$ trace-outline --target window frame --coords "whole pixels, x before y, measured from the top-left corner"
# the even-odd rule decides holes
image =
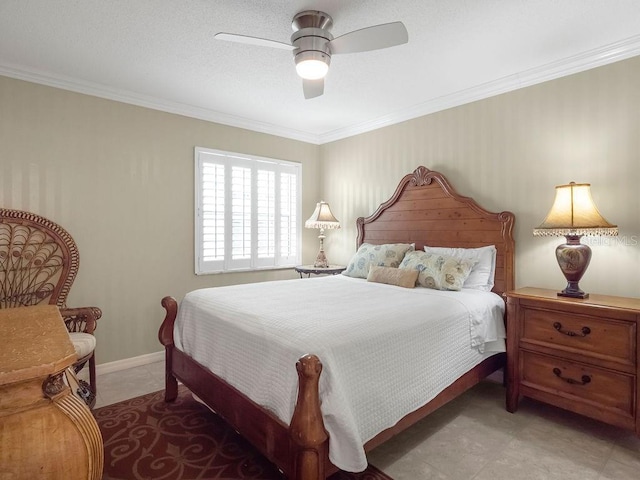
[[[301,264],[302,236],[302,200],[301,196],[302,176],[302,163],[201,147],[195,147],[194,152],[195,206],[194,224],[195,240],[195,275],[203,275],[236,272],[245,272],[289,268]],[[203,166],[207,162],[224,165],[225,172],[224,181],[224,258],[220,260],[204,261],[204,238],[203,195],[204,191]],[[248,259],[233,259],[231,249],[232,227],[231,176],[230,172],[232,167],[251,168],[251,253]],[[273,226],[275,242],[273,257],[259,257],[258,252],[258,207],[259,199],[257,195],[258,170],[275,171],[275,209]],[[281,214],[282,208],[281,198],[282,174],[294,174],[296,182],[294,204],[295,226],[294,239],[296,247],[293,255],[282,256]]]

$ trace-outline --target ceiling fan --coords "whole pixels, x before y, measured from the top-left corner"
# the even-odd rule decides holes
[[[336,38],[330,33],[333,21],[329,15],[321,11],[307,10],[296,14],[292,21],[292,27],[294,32],[291,37],[291,44],[256,37],[220,32],[215,35],[215,39],[283,49],[293,51],[297,74],[303,79],[303,90],[306,100],[324,94],[324,79],[330,64],[331,56],[335,54],[356,53],[380,49],[408,43],[408,34],[403,22],[394,22],[372,26],[347,33]]]

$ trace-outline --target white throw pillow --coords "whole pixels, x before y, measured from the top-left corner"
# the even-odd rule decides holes
[[[495,244],[483,247],[475,248],[464,248],[434,247],[424,246],[424,252],[450,256],[462,260],[468,260],[476,262],[471,272],[465,281],[463,287],[485,291],[491,291],[494,285],[496,257],[496,249]]]

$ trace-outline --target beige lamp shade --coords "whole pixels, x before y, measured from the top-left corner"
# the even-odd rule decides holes
[[[313,213],[305,223],[305,228],[326,229],[339,229],[340,225],[339,221],[334,216],[331,211],[328,203],[321,201],[316,204],[316,207]]]
[[[315,262],[314,263],[314,267],[319,268],[327,268],[330,266],[325,254],[323,245],[323,241],[325,237],[324,230],[327,229],[340,229],[340,224],[331,211],[328,203],[321,201],[316,204],[316,207],[313,213],[305,223],[305,228],[320,229],[319,239],[320,241],[320,248]]]
[[[590,184],[578,184],[572,182],[566,185],[556,186],[556,194],[554,203],[543,223],[533,230],[533,234],[537,236],[588,235],[613,236],[619,235],[617,226],[609,223],[599,212],[593,201],[590,190]]]

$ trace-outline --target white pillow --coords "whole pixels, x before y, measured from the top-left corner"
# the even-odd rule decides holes
[[[496,248],[494,244],[489,246],[474,248],[464,248],[434,247],[424,246],[424,252],[450,256],[462,260],[470,260],[476,262],[464,283],[463,288],[468,288],[486,291],[491,291],[494,285],[496,257]]]

